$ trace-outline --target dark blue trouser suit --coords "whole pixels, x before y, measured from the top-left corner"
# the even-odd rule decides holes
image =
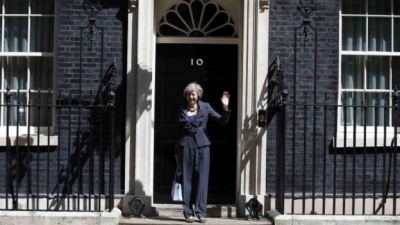
[[[196,215],[199,218],[206,218],[206,211],[208,191],[209,168],[210,162],[210,150],[209,146],[200,147],[198,148],[195,142],[194,138],[192,138],[192,141],[188,142],[182,149],[181,155],[182,157],[182,172],[183,194],[183,204],[184,214],[185,218]]]

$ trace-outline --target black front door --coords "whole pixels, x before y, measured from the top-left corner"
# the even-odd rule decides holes
[[[177,118],[177,108],[186,101],[183,95],[183,90],[189,82],[196,81],[202,86],[204,93],[202,100],[209,103],[217,111],[222,111],[221,98],[223,91],[227,91],[231,94],[230,106],[233,110],[229,123],[223,126],[210,121],[208,128],[211,140],[211,159],[208,202],[212,204],[227,203],[235,203],[236,171],[236,139],[237,99],[238,49],[237,45],[187,44],[158,44],[156,52],[156,69],[155,134],[154,193],[154,203],[172,203],[170,196],[171,186],[176,167],[174,155],[174,147],[176,139]]]

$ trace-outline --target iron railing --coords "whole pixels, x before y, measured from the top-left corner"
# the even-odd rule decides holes
[[[285,61],[293,70],[291,78],[280,82],[268,82],[268,90],[273,90],[273,86],[286,87],[285,82],[290,86],[290,99],[286,100],[287,92],[269,91],[272,101],[268,100],[270,113],[267,148],[277,150],[268,152],[268,160],[275,159],[276,164],[267,169],[267,175],[275,175],[275,182],[267,181],[267,187],[275,199],[275,209],[281,213],[291,214],[370,215],[398,215],[399,211],[397,204],[399,187],[397,145],[399,120],[397,88],[392,93],[381,91],[366,93],[355,93],[343,91],[337,95],[338,85],[335,80],[331,84],[320,85],[330,79],[323,75],[330,75],[323,72],[318,73],[320,58],[319,47],[318,23],[313,23],[313,15],[317,8],[312,0],[307,3],[299,1],[296,17],[300,23],[293,30],[293,61]],[[356,101],[355,95],[362,95],[362,100]],[[381,100],[378,95],[386,95],[382,105]],[[279,99],[286,99],[275,104],[270,104]],[[353,102],[347,101],[353,95]],[[304,45],[300,43],[302,38]]]
[[[5,94],[5,104],[0,106],[1,111],[4,116],[3,120],[5,136],[4,147],[0,147],[0,181],[0,210],[89,211],[101,211],[105,209],[112,210],[114,202],[115,120],[115,63],[113,63],[104,76],[99,89],[96,95],[90,93],[86,99],[81,94],[79,99],[74,99],[71,91],[65,95],[59,92],[56,99],[50,98],[44,99],[40,90],[35,97],[23,103],[20,91],[12,93],[9,88]],[[24,116],[19,112],[27,112]]]
[[[337,96],[330,97],[326,93],[321,102],[310,100],[305,91],[302,102],[284,102],[279,106],[275,106],[281,108],[277,115],[277,132],[276,153],[277,163],[275,196],[276,200],[275,208],[281,213],[291,214],[368,215],[399,215],[399,209],[397,205],[400,180],[398,176],[399,166],[397,151],[398,128],[399,122],[398,99],[397,87],[392,93],[386,93],[385,102],[379,105],[378,93],[372,100],[377,104],[367,104],[366,93],[362,103],[349,103],[342,97],[342,104],[337,104]],[[372,117],[367,115],[371,110],[375,113]],[[294,118],[286,112],[293,112]],[[345,96],[354,93],[341,93]],[[294,123],[286,123],[287,119]]]

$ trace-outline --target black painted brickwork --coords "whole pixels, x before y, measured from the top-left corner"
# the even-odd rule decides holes
[[[85,35],[89,30],[87,26],[89,22],[87,13],[82,8],[82,1],[67,0],[69,1],[60,1],[59,14],[59,30],[58,39],[57,88],[61,95],[67,97],[70,92],[73,99],[81,98],[94,104],[96,98],[99,99],[98,92],[100,85],[100,77],[104,75],[111,63],[115,62],[117,70],[116,105],[116,134],[115,138],[117,146],[116,150],[115,179],[115,193],[123,193],[124,144],[125,92],[124,74],[126,74],[125,57],[125,31],[126,17],[122,12],[126,12],[126,6],[124,1],[101,1],[103,7],[96,17],[96,24],[93,48],[89,49],[90,43],[89,38],[84,36],[81,44],[81,31]],[[81,115],[79,119],[79,110],[73,113],[72,119],[74,122],[71,130],[72,136],[71,141],[82,140],[83,136],[76,135],[81,123],[81,130],[87,132],[88,143],[81,143],[80,147],[85,146],[95,145],[94,174],[104,174],[104,178],[107,184],[108,178],[108,169],[110,134],[110,113],[95,113],[101,121],[92,130],[88,121],[91,113],[88,109],[80,111]],[[66,126],[62,126],[60,135],[62,142],[61,147],[63,152],[67,152],[71,143],[68,139],[70,129]],[[101,172],[99,164],[101,160],[100,154],[103,154],[105,170]],[[97,186],[100,177],[96,175],[93,179]],[[87,187],[88,179],[82,179],[83,186]],[[88,169],[89,162],[85,160],[83,168]],[[82,74],[80,79],[80,60],[82,60]],[[72,146],[71,153],[77,149],[78,146]],[[82,43],[82,59],[80,55],[80,47]],[[67,115],[63,122],[68,125]],[[103,46],[103,56],[100,50]],[[102,44],[102,30],[104,41]],[[109,189],[106,184],[105,191]],[[81,149],[85,152],[89,149]],[[69,113],[65,111],[64,115]]]
[[[323,192],[330,198],[335,191],[338,197],[350,197],[354,194],[359,197],[364,191],[368,197],[375,191],[380,198],[386,185],[388,170],[389,154],[384,154],[384,148],[368,149],[364,155],[364,149],[356,148],[339,149],[336,155],[332,147],[332,139],[335,135],[336,106],[323,107],[322,103],[337,104],[339,59],[339,1],[318,0],[314,1],[317,8],[311,17],[311,25],[316,28],[318,34],[317,45],[317,61],[316,92],[314,90],[314,65],[315,33],[310,38],[307,49],[304,46],[303,37],[297,36],[297,70],[294,69],[295,55],[295,28],[302,25],[302,16],[297,12],[298,1],[285,0],[271,1],[270,14],[270,38],[269,61],[272,62],[278,55],[284,71],[284,79],[288,86],[289,95],[286,116],[286,143],[285,192],[289,196],[293,193],[298,197],[303,197],[303,190],[307,198],[313,192],[320,198]],[[275,117],[268,128],[267,188],[269,193],[275,194],[277,135],[277,121]],[[318,107],[308,106],[299,106],[293,107],[293,104],[313,104],[315,95]],[[298,80],[294,84],[294,74]],[[302,1],[307,4],[311,1]],[[314,114],[315,118],[315,130],[314,127]],[[378,154],[374,156],[375,150]]]
[[[311,16],[311,24],[316,30],[310,38],[305,48],[303,37],[297,35],[297,54],[295,60],[295,28],[301,26],[303,17],[297,10],[298,1],[285,0],[271,1],[270,14],[270,41],[269,58],[271,63],[278,55],[284,71],[284,78],[289,90],[288,104],[293,104],[296,97],[296,103],[304,103],[305,99],[309,103],[313,103],[316,95],[316,102],[323,103],[325,99],[324,93],[328,93],[328,101],[335,103],[338,86],[338,79],[339,15],[339,1],[315,0],[316,11]],[[291,193],[293,167],[295,176],[295,192],[300,194],[303,187],[302,179],[304,174],[306,178],[305,187],[308,194],[312,189],[313,157],[318,168],[317,172],[316,192],[321,193],[323,188],[322,181],[323,175],[322,171],[324,154],[327,156],[328,166],[332,167],[332,155],[324,152],[326,151],[324,140],[329,144],[331,139],[334,135],[334,109],[326,110],[328,115],[326,137],[323,136],[324,108],[316,108],[316,130],[317,136],[315,144],[316,154],[312,152],[314,148],[312,135],[313,131],[314,113],[313,107],[308,107],[306,112],[304,107],[287,107],[286,118],[286,167],[285,171],[286,175],[285,185],[287,193]],[[268,167],[267,176],[269,193],[275,193],[275,187],[276,137],[277,125],[276,117],[268,128]],[[317,93],[314,92],[314,65],[315,39],[317,35]],[[329,184],[332,184],[332,169],[328,169],[326,176]],[[293,65],[296,59],[297,64],[296,72]],[[297,80],[294,84],[294,75],[295,71]],[[304,129],[304,119],[308,125]],[[303,170],[304,161],[307,167]],[[298,29],[296,34],[303,29]],[[293,158],[293,148],[295,153]],[[304,2],[308,4],[309,0]]]
[[[58,21],[56,79],[56,96],[66,99],[82,100],[86,104],[94,104],[99,89],[101,78],[111,63],[115,62],[117,67],[116,108],[116,133],[114,137],[116,142],[114,188],[116,194],[124,193],[123,187],[124,179],[124,149],[125,97],[126,51],[125,31],[126,27],[126,1],[101,1],[103,6],[96,18],[96,34],[93,49],[89,49],[90,41],[85,36],[82,45],[82,58],[80,58],[81,28],[89,25],[88,16],[82,7],[83,0],[59,0]],[[56,111],[61,119],[60,126],[56,129],[60,142],[59,147],[33,147],[29,149],[20,147],[20,159],[13,158],[13,173],[19,173],[13,177],[14,191],[18,182],[18,192],[23,195],[27,193],[45,195],[48,191],[50,194],[66,193],[68,181],[71,185],[71,193],[75,194],[79,192],[83,194],[89,194],[89,181],[94,182],[90,193],[99,194],[108,194],[110,137],[110,110],[103,112],[97,109],[81,108],[73,107],[70,112],[67,107]],[[5,165],[6,150],[0,147],[0,162]],[[101,28],[103,28],[104,38],[104,48],[103,61],[101,57]],[[91,150],[95,158],[92,165],[87,157]],[[91,123],[93,116],[97,116],[103,122]],[[5,193],[6,186],[4,182],[0,186],[0,193]],[[0,176],[5,178],[5,168],[1,167]],[[102,156],[104,160],[104,170],[101,169]],[[78,169],[80,165],[83,172],[79,176]],[[31,173],[26,172],[29,164],[31,168]],[[84,28],[83,33],[88,32],[88,28]],[[93,169],[93,176],[88,172]],[[83,70],[79,70],[81,62]],[[16,148],[12,148],[12,152],[16,152]],[[15,169],[18,164],[20,169]]]

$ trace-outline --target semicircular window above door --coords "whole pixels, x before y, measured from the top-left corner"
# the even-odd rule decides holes
[[[171,36],[190,37],[230,37],[234,38],[237,37],[237,29],[230,15],[220,6],[210,1],[204,0],[183,0],[183,1],[175,5],[168,10],[162,18],[158,25],[157,33],[159,37]]]

